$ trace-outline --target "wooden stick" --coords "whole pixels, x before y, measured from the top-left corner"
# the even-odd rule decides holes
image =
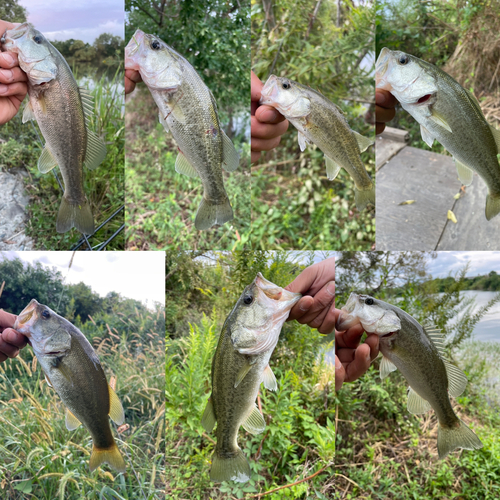
[[[282,489],[288,488],[309,480],[313,478],[323,472],[330,464],[328,464],[321,469],[315,473],[303,479],[293,483],[278,487],[278,488],[273,489],[266,492],[250,496],[247,498],[259,498],[275,492]]]

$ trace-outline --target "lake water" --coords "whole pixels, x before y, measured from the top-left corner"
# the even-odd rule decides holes
[[[497,303],[481,320],[474,328],[472,339],[483,341],[493,341],[500,342],[500,303]],[[467,297],[475,297],[475,304],[474,311],[477,311],[480,307],[484,306],[495,296],[496,292],[472,291],[466,291],[461,293]]]

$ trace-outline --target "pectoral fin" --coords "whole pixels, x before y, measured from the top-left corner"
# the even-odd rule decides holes
[[[390,373],[397,370],[397,368],[389,359],[384,356],[383,355],[380,365],[380,373],[381,379],[385,379]]]
[[[472,184],[473,178],[473,171],[468,167],[459,161],[455,158],[455,164],[457,171],[457,173],[461,183],[466,186],[470,186]]]
[[[175,168],[176,172],[194,178],[199,176],[197,172],[194,168],[189,162],[183,153],[180,151],[176,159]]]
[[[264,419],[262,415],[256,406],[254,406],[250,414],[247,418],[242,424],[243,428],[252,434],[258,434],[264,431],[266,425]]]
[[[73,414],[69,409],[66,409],[65,425],[66,425],[67,430],[72,431],[79,427],[81,423]]]
[[[57,358],[53,358],[51,363],[53,368],[59,370],[62,375],[67,381],[73,385],[72,374],[69,368],[64,364],[63,359],[62,357],[55,357]]]
[[[408,392],[408,400],[407,407],[409,412],[415,414],[422,414],[432,409],[432,408],[428,401],[419,396],[410,386]]]
[[[118,425],[123,424],[125,417],[123,408],[121,403],[118,397],[113,389],[108,384],[110,407],[109,415],[112,420]]]
[[[241,382],[245,377],[251,368],[253,366],[247,361],[245,361],[244,365],[243,365],[238,374],[235,383],[234,387],[236,388]]]
[[[304,134],[302,134],[299,130],[298,135],[298,140],[299,146],[301,151],[304,151],[306,149],[308,141]]]
[[[38,161],[38,168],[40,172],[44,174],[48,172],[57,166],[57,162],[50,152],[47,146],[45,146],[40,157]]]
[[[239,155],[234,146],[231,140],[225,133],[225,132],[221,130],[222,136],[223,155],[222,164],[223,169],[228,172],[231,172],[237,169],[239,165]]]
[[[449,125],[443,116],[434,109],[433,109],[431,114],[428,118],[438,125],[442,127],[451,133],[452,131],[451,127]]]
[[[264,370],[263,375],[263,381],[264,387],[265,387],[270,390],[275,391],[277,390],[277,382],[275,376],[270,367],[269,363]]]
[[[371,139],[366,137],[354,131],[352,131],[356,139],[360,152],[364,152],[370,146],[375,142]]]
[[[433,145],[434,139],[435,139],[429,131],[422,125],[421,126],[420,131],[421,129],[421,134],[422,138],[427,145],[431,148]]]
[[[22,123],[25,123],[30,120],[36,120],[36,118],[34,114],[33,109],[30,102],[29,99],[24,108],[23,113],[22,119]]]
[[[216,422],[216,418],[211,399],[210,397],[206,405],[201,421],[202,427],[208,432],[212,432]]]
[[[327,156],[325,156],[326,161],[326,165],[327,177],[330,180],[334,180],[338,174],[341,168],[341,166],[335,162],[330,158]]]

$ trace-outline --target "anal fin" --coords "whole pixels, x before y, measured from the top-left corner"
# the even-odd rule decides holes
[[[65,423],[67,430],[72,431],[79,427],[81,423],[74,415],[69,409],[66,409]]]
[[[254,406],[251,412],[242,424],[243,428],[252,434],[258,434],[264,431],[266,426],[265,421],[262,415],[256,406]]]
[[[109,415],[112,420],[118,425],[123,424],[125,417],[123,408],[121,403],[118,397],[113,389],[108,384],[110,407]]]

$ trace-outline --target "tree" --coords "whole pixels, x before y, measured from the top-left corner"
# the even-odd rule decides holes
[[[13,23],[21,23],[26,22],[27,18],[27,12],[25,7],[19,5],[18,0],[3,0],[0,4],[0,19]]]

